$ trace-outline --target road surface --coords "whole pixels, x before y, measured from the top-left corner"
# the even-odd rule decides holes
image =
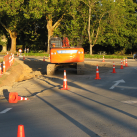
[[[29,99],[28,101],[20,101],[16,104],[9,104],[7,100],[5,99],[0,100],[0,133],[1,137],[17,136],[17,128],[20,124],[24,125],[26,137],[71,137],[90,137],[136,137],[137,135],[137,79],[136,81],[137,73],[137,62],[132,60],[127,63],[131,66],[129,67],[124,67],[124,69],[116,69],[117,74],[112,73],[111,74],[112,70],[100,74],[100,80],[95,80],[95,74],[85,75],[75,75],[70,72],[67,76],[67,83],[70,90],[59,90],[62,86],[63,82],[63,74],[51,77],[44,75],[40,76],[40,77],[17,83],[12,89],[12,91],[4,90],[5,94],[9,92],[18,92],[18,94],[23,96],[27,95]]]

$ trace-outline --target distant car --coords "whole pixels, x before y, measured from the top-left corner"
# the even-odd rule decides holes
[[[137,53],[136,53],[134,54],[133,55],[133,59],[137,59]]]

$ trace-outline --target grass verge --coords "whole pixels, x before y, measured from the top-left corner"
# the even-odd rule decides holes
[[[88,54],[84,54],[84,58],[89,58],[93,59],[91,58],[96,59],[102,59],[103,57],[104,56],[105,59],[121,59],[125,58],[129,59],[133,59],[133,56],[129,55],[122,55],[124,56],[121,55],[100,55],[96,54],[92,55]]]

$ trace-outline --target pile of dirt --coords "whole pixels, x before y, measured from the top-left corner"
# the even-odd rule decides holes
[[[14,64],[10,67],[11,68],[6,71],[8,72],[6,72],[1,76],[0,81],[0,89],[12,87],[15,83],[16,82],[22,81],[33,78],[34,77],[41,75],[41,72],[39,71],[33,71],[32,68],[31,68],[27,65],[23,63],[24,62],[18,59],[15,59],[15,60]]]

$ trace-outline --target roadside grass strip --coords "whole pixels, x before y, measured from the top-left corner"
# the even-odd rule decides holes
[[[0,112],[0,114],[3,114],[7,112],[13,108],[6,108],[6,109]]]

